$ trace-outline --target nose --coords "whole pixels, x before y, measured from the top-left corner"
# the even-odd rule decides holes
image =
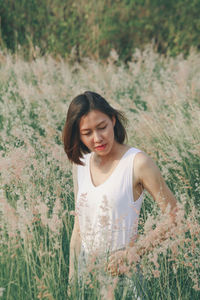
[[[98,131],[94,131],[93,138],[95,143],[98,143],[102,141],[102,139],[101,135]]]

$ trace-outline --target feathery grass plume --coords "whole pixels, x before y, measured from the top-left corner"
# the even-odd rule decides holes
[[[199,116],[200,78],[200,54],[192,51],[186,60],[181,56],[173,58],[160,56],[149,46],[143,51],[136,50],[131,61],[126,65],[119,60],[117,55],[113,50],[107,62],[100,62],[86,59],[80,64],[71,64],[63,60],[56,61],[49,56],[37,57],[30,63],[16,56],[6,55],[1,63],[0,70],[0,168],[1,210],[1,279],[0,286],[4,288],[3,297],[10,299],[37,299],[37,297],[49,299],[67,299],[69,259],[69,244],[73,226],[75,209],[74,202],[71,169],[64,152],[61,137],[68,106],[72,98],[86,90],[93,90],[103,95],[115,107],[125,112],[129,120],[128,129],[129,144],[145,151],[155,160],[169,186],[175,195],[179,204],[175,227],[170,224],[166,214],[162,215],[158,207],[149,195],[145,196],[139,220],[139,235],[134,246],[130,248],[124,260],[120,252],[119,266],[129,281],[124,289],[124,295],[136,285],[140,286],[135,276],[138,264],[145,280],[145,294],[147,299],[165,299],[167,294],[170,299],[199,299],[199,284],[198,280],[199,264],[199,208],[200,186],[199,160],[200,122]],[[98,253],[91,260],[88,271],[93,274],[87,283],[81,288],[77,279],[71,295],[72,300],[87,297],[94,299],[98,297],[101,282],[107,279],[94,275],[103,273],[106,264],[95,264]],[[108,221],[106,211],[106,203],[102,203],[105,214],[101,221],[104,226]],[[112,286],[118,288],[117,278]]]

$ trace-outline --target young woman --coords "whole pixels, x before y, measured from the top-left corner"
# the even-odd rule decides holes
[[[137,235],[137,227],[140,210],[143,199],[143,193],[144,189],[148,191],[164,212],[169,204],[172,213],[176,206],[176,202],[175,198],[164,181],[158,168],[150,157],[140,150],[129,146],[124,143],[126,136],[126,131],[124,125],[125,119],[122,113],[111,107],[105,99],[96,93],[87,91],[73,99],[68,110],[66,122],[63,131],[63,136],[64,148],[69,160],[73,163],[73,173],[75,204],[75,222],[70,244],[70,261],[69,280],[72,280],[74,275],[74,261],[79,257],[79,272],[82,272],[81,265],[82,261],[87,262],[93,253],[97,257],[105,257],[105,253],[109,253],[109,258],[106,267],[106,271],[113,276],[120,275],[120,271],[117,267],[115,258],[117,253],[121,255],[122,251],[134,246],[134,242]]]

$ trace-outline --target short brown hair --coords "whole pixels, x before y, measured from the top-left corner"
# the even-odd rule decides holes
[[[87,91],[74,98],[70,104],[68,109],[66,121],[64,126],[62,134],[62,138],[64,145],[64,149],[68,157],[68,159],[76,164],[83,164],[80,159],[82,158],[84,153],[89,153],[90,151],[82,142],[80,139],[80,135],[79,126],[81,117],[88,114],[91,110],[98,110],[110,117],[112,119],[113,115],[115,117],[116,121],[114,128],[114,133],[115,139],[118,143],[122,144],[127,136],[125,128],[125,124],[127,120],[123,114],[123,113],[113,108],[103,97],[96,93],[91,91]]]

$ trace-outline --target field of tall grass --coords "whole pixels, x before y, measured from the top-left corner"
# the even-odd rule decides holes
[[[107,62],[99,62],[86,59],[80,64],[53,59],[49,56],[36,58],[33,62],[26,62],[21,57],[0,54],[0,208],[1,227],[0,258],[0,299],[14,300],[53,299],[61,300],[70,298],[67,294],[69,263],[69,243],[74,221],[74,202],[71,167],[64,152],[61,136],[68,106],[73,97],[86,90],[96,91],[106,98],[113,106],[125,112],[129,122],[127,126],[129,144],[146,152],[155,160],[171,190],[175,194],[179,207],[175,228],[168,230],[168,234],[161,244],[151,233],[156,224],[162,223],[165,217],[150,196],[146,193],[141,212],[139,226],[140,237],[137,243],[142,244],[150,250],[141,257],[139,262],[146,282],[144,299],[179,299],[184,300],[200,298],[199,273],[199,265],[200,249],[199,245],[200,171],[200,54],[192,51],[186,60],[181,56],[174,58],[159,56],[149,45],[144,52],[135,51],[131,61],[126,65],[119,61],[117,53],[113,50]],[[99,299],[98,283],[90,282],[83,291],[77,284],[71,293],[71,299]],[[128,299],[125,291],[122,299]]]

